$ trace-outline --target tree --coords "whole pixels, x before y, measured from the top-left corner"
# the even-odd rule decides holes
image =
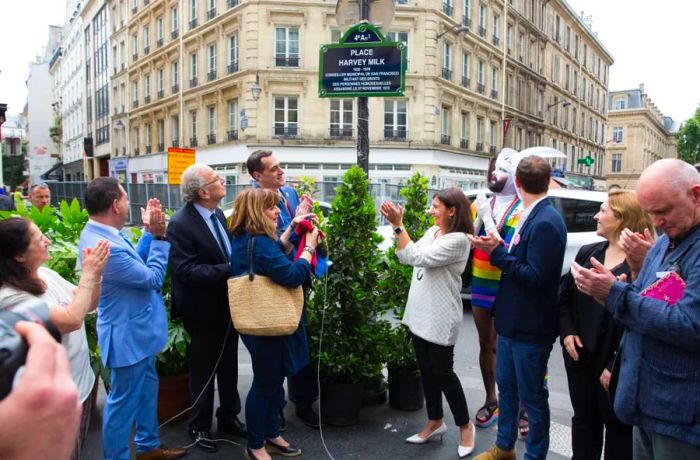
[[[683,160],[692,164],[700,162],[700,105],[696,110],[692,118],[688,120],[679,131],[677,135],[679,157]]]

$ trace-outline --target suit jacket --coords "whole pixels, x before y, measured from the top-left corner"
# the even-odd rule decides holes
[[[9,196],[4,195],[0,195],[0,211],[10,211],[15,210],[15,204],[13,199]]]
[[[503,246],[498,246],[490,255],[491,264],[501,269],[503,273],[494,305],[495,325],[498,334],[516,340],[539,343],[552,343],[557,335],[559,282],[566,244],[567,232],[563,219],[551,204],[549,198],[544,198],[532,210],[520,229],[519,233],[511,242],[510,254]]]
[[[80,235],[80,255],[85,247],[94,247],[99,240],[104,239],[108,240],[110,245],[110,256],[103,273],[100,298],[98,308],[97,332],[102,361],[105,366],[112,368],[132,365],[159,352],[165,345],[167,338],[167,321],[161,289],[166,275],[168,256],[170,246],[169,242],[154,240],[150,233],[144,232],[136,248],[122,238],[89,221]]]
[[[199,323],[206,325],[213,321],[231,321],[228,305],[227,280],[231,275],[229,262],[207,224],[192,203],[188,203],[171,218],[168,226],[167,237],[171,244],[170,263],[171,274],[173,283],[172,298],[173,315],[184,318],[188,324]],[[217,208],[215,212],[222,226],[226,229],[226,222],[223,212]]]

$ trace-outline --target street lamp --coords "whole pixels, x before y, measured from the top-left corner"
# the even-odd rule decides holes
[[[469,32],[470,28],[467,26],[462,25],[458,24],[456,24],[451,27],[436,36],[435,39],[437,40],[449,32],[455,29],[457,29],[455,31],[458,35],[461,33]]]
[[[261,88],[259,84],[259,77],[257,73],[256,75],[256,80],[253,84],[251,88],[252,96],[255,101],[259,99],[261,92]]]
[[[563,99],[548,105],[547,108],[548,109],[549,109],[559,104],[563,103],[562,107],[569,107],[571,104],[571,102],[567,100]]]

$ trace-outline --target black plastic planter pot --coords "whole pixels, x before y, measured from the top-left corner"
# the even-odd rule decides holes
[[[321,423],[335,426],[347,426],[357,423],[362,399],[365,389],[365,383],[356,383],[347,384],[339,383],[321,383]]]
[[[407,411],[415,411],[421,409],[424,404],[424,395],[420,373],[416,370],[410,370],[395,368],[388,368],[389,394],[389,406],[395,409]]]
[[[361,401],[361,406],[365,406],[378,405],[386,403],[388,398],[387,395],[387,385],[382,375],[380,378],[370,380],[366,383],[364,394]]]

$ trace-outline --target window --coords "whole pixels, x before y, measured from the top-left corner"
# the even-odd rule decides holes
[[[463,52],[462,67],[462,85],[467,88],[470,87],[471,78],[470,65],[470,54],[467,52]]]
[[[208,46],[207,62],[208,78],[209,82],[216,78],[216,44],[212,44]]]
[[[476,133],[476,147],[475,147],[477,151],[482,151],[483,149],[483,136],[484,120],[481,116],[477,118]]]
[[[216,14],[216,0],[207,0],[207,17],[208,19],[212,19]]]
[[[450,81],[452,74],[452,61],[451,57],[452,51],[452,44],[447,41],[443,41],[442,71],[442,77]]]
[[[138,58],[138,33],[134,32],[131,37],[132,47],[132,55],[133,61],[137,60]]]
[[[139,96],[138,89],[138,80],[134,80],[133,82],[132,80],[132,100],[135,107],[139,106],[138,105]]]
[[[407,103],[405,99],[390,99],[388,98],[384,100],[384,138],[396,140],[399,139],[405,140],[407,137]]]
[[[228,129],[227,134],[228,140],[234,140],[238,139],[238,104],[237,99],[235,99],[228,102]]]
[[[623,127],[614,127],[613,130],[613,142],[616,143],[621,143],[623,140]]]
[[[468,26],[466,27],[471,27],[471,0],[463,0],[463,25]]]
[[[179,85],[179,65],[178,61],[173,61],[171,64],[171,83],[173,88],[173,92],[176,92]]]
[[[212,144],[216,142],[216,110],[214,106],[210,106],[206,109],[208,110],[208,144]]]
[[[196,25],[197,15],[197,0],[190,0],[190,17],[191,25],[193,21]],[[191,27],[193,27],[192,24]]]
[[[144,54],[147,54],[150,50],[150,27],[148,26],[144,26],[143,31],[144,50]]]
[[[611,172],[616,173],[617,173],[621,172],[622,160],[622,154],[618,153],[613,153],[612,156]]]
[[[495,121],[491,121],[490,124],[490,149],[491,153],[495,153],[495,149],[497,141],[497,124]]]
[[[147,104],[150,100],[151,88],[150,81],[151,83],[150,74],[146,74],[144,78],[144,100]]]
[[[298,101],[297,97],[291,96],[274,96],[274,110],[273,135],[278,136],[287,136],[296,137],[298,134]]]
[[[190,142],[190,146],[197,146],[197,112],[198,111],[194,110],[190,112],[190,129],[191,135]]]
[[[482,38],[486,36],[486,7],[484,4],[480,4],[479,11],[479,34]]]
[[[525,52],[525,35],[521,33],[520,35],[519,33],[519,51],[518,58],[520,62],[524,62]]]
[[[171,137],[172,145],[174,146],[178,146],[179,144],[179,116],[175,115],[171,117],[171,132],[172,136]]]
[[[495,67],[492,68],[491,90],[491,97],[495,99],[496,98],[498,97],[498,75],[499,69]]]
[[[597,224],[593,217],[600,209],[601,202],[571,198],[555,197],[550,197],[552,204],[557,210],[563,218],[566,226],[569,233],[582,232],[592,232],[596,230]]]
[[[478,66],[478,70],[477,79],[478,80],[477,91],[482,94],[484,93],[485,89],[485,64],[483,60],[479,60]]]
[[[276,33],[275,56],[275,66],[280,67],[299,67],[299,30],[295,27],[276,27]]]
[[[197,54],[195,51],[194,53],[190,53],[190,87],[196,86],[197,84]]]
[[[176,37],[178,33],[179,23],[178,13],[178,9],[177,7],[173,7],[170,12],[171,24],[171,37],[174,38]]]
[[[443,0],[442,5],[442,10],[446,15],[451,16],[452,16],[453,11],[453,7],[452,0]]]
[[[330,137],[340,137],[344,138],[348,137],[352,137],[353,133],[353,99],[334,99],[330,101]]]
[[[552,60],[552,81],[559,83],[560,61],[559,56],[555,54],[554,53]]]
[[[555,39],[559,44],[560,40],[560,25],[561,19],[559,15],[555,15],[555,24],[554,37]]]
[[[163,18],[164,17],[160,16],[156,19],[156,34],[157,46],[162,46],[163,42]]]
[[[624,99],[620,98],[615,100],[615,109],[618,110],[622,110],[626,108],[626,104]]]
[[[463,111],[461,115],[460,132],[461,137],[460,142],[460,147],[465,148],[469,148],[469,132],[470,114]]]
[[[451,130],[450,129],[450,125],[451,113],[449,108],[443,106],[441,112],[441,144],[449,145],[451,140],[450,137]]]
[[[229,37],[228,54],[228,72],[231,73],[238,71],[238,34],[234,34]]]
[[[508,25],[507,28],[506,40],[507,48],[507,52],[510,56],[512,50],[513,40],[513,30],[512,25]]]
[[[494,14],[493,19],[493,38],[492,42],[495,46],[499,46],[500,32],[500,15],[496,14]]]
[[[571,43],[571,30],[570,26],[567,25],[566,32],[566,50],[569,51],[570,51]]]
[[[158,98],[163,97],[164,83],[164,73],[163,68],[159,68],[156,72],[157,72],[157,86]]]
[[[145,137],[145,147],[146,153],[151,153],[152,139],[152,131],[151,126],[150,124],[146,124],[144,125]]]

